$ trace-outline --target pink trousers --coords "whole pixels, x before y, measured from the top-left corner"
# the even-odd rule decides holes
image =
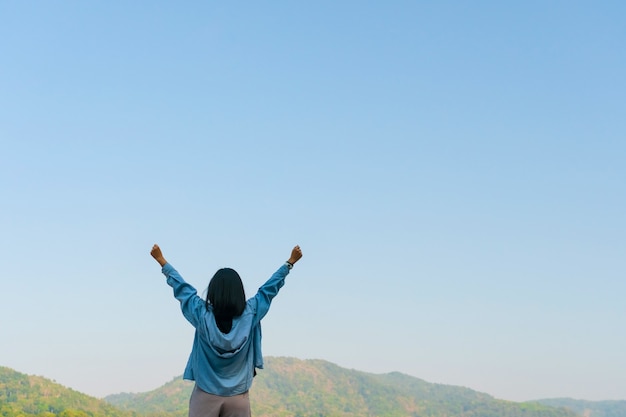
[[[251,415],[249,396],[248,392],[233,396],[219,396],[207,393],[198,388],[196,384],[191,396],[189,406],[189,417],[250,417]]]

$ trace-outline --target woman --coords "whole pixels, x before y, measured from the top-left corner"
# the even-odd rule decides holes
[[[159,246],[155,244],[151,251],[152,257],[161,265],[163,274],[167,277],[167,282],[173,289],[174,295],[180,302],[183,315],[196,329],[191,353],[183,375],[184,379],[196,381],[190,400],[189,417],[247,417],[251,414],[248,393],[256,368],[263,368],[261,348],[261,319],[267,314],[272,300],[284,284],[284,280],[293,266],[302,256],[301,247],[295,246],[288,261],[278,269],[258,291],[254,297],[246,301],[243,285],[237,272],[229,268],[223,268],[217,271],[209,283],[206,301],[199,297],[196,290],[189,284],[185,282],[178,272],[166,261]]]

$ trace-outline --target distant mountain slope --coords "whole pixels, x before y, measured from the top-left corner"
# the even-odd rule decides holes
[[[26,375],[5,367],[0,367],[0,416],[7,417],[17,416],[22,417],[38,416],[43,417],[88,417],[92,416],[105,417],[132,417],[133,413],[117,409],[107,402],[86,395],[62,386],[42,377]]]
[[[123,393],[107,396],[104,400],[118,408],[152,416],[156,416],[167,415],[171,417],[186,417],[188,413],[188,405],[190,396],[194,385],[193,382],[183,380],[181,375],[161,387],[151,391],[143,393]]]
[[[578,400],[567,398],[559,398],[555,399],[548,399],[538,400],[537,402],[554,407],[563,407],[571,410],[582,416],[589,417],[626,417],[626,401],[592,401]]]
[[[380,375],[345,369],[325,361],[267,357],[265,370],[260,371],[251,390],[251,398],[254,417],[325,416],[352,417],[360,416],[485,417],[626,417],[626,401],[604,401],[596,402],[566,399],[549,399],[528,403],[520,403],[498,400],[488,395],[465,388],[431,383],[397,372]],[[186,417],[189,398],[193,383],[177,378],[154,391],[136,394],[117,394],[100,400],[72,390],[42,377],[25,375],[5,367],[0,367],[0,417]]]
[[[363,416],[405,416],[522,417],[570,417],[577,415],[571,411],[554,408],[536,403],[519,403],[497,400],[490,396],[466,388],[434,384],[400,373],[378,375],[345,369],[326,361],[266,357],[265,367],[256,378],[250,394],[254,416],[290,417],[325,416],[350,417]],[[123,394],[107,397],[106,400],[123,409],[152,414],[168,412],[177,417],[186,417],[189,396],[192,388],[191,383],[177,379],[154,391],[140,394]]]

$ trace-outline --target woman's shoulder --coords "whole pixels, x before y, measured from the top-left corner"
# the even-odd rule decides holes
[[[253,298],[249,298],[246,302],[246,306],[244,310],[243,314],[250,313],[255,313],[257,308],[257,302],[256,297],[251,297]]]

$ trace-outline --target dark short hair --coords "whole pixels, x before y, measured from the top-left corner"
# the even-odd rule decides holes
[[[245,293],[242,281],[238,273],[234,270],[230,268],[222,268],[217,271],[212,278],[208,286],[206,302],[207,310],[211,305],[218,328],[224,333],[229,333],[232,327],[232,319],[241,315],[245,309],[246,301]]]

